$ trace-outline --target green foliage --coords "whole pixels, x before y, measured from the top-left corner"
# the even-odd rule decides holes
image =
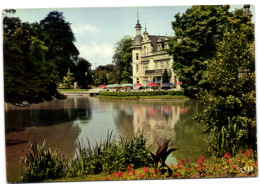
[[[108,65],[102,66],[102,65],[97,67],[96,70],[93,71],[93,84],[97,86],[99,85],[112,84],[116,83],[116,79],[115,70],[116,70],[115,65],[109,64]]]
[[[123,96],[146,96],[163,95],[183,95],[183,91],[149,91],[143,92],[145,91],[135,92],[112,92],[104,91],[100,91],[99,93],[100,95],[109,96],[120,96],[118,97]]]
[[[63,77],[62,88],[73,88],[73,79],[74,81],[73,73],[70,72],[70,69],[68,69],[67,75]]]
[[[162,76],[162,83],[168,83],[169,81],[169,77],[167,72],[165,68],[163,75]]]
[[[130,163],[135,169],[149,163],[148,157],[149,151],[146,145],[147,140],[145,136],[144,132],[140,132],[132,136],[121,137],[117,140],[118,139],[112,137],[112,132],[108,132],[106,140],[102,141],[102,140],[98,143],[92,148],[88,140],[88,147],[84,146],[79,142],[79,143],[76,159],[72,161],[71,168],[67,176],[79,176],[83,174],[97,174],[102,172],[109,173],[118,170],[125,170]]]
[[[235,26],[224,33],[223,41],[218,43],[218,49],[216,57],[212,60],[208,60],[208,66],[206,72],[204,73],[202,82],[210,84],[210,88],[201,91],[201,97],[208,106],[208,108],[200,115],[196,117],[197,121],[201,122],[206,125],[205,128],[205,132],[208,133],[208,137],[207,141],[209,145],[209,151],[215,150],[222,154],[227,151],[233,153],[241,148],[256,148],[256,98],[255,87],[254,44],[251,36],[249,36],[248,31],[242,26]]]
[[[26,153],[26,157],[21,161],[24,163],[24,168],[23,175],[21,179],[21,182],[37,182],[48,179],[54,179],[64,177],[67,171],[68,167],[68,161],[56,150],[51,149],[53,148],[47,148],[46,144],[44,141],[42,145],[40,145],[36,143],[30,145],[30,150]]]
[[[74,62],[76,61],[79,54],[79,52],[74,44],[75,40],[74,34],[71,29],[71,23],[67,22],[66,23],[65,17],[64,17],[62,12],[55,11],[51,11],[42,21],[41,19],[40,24],[42,27],[42,31],[48,36],[48,40],[49,40],[46,44],[49,49],[47,53],[46,54],[46,59],[48,60],[52,60],[55,64],[57,67],[58,73],[61,80],[62,80],[63,76],[65,76],[68,68],[72,68],[74,65],[73,61]]]
[[[74,67],[71,69],[74,74],[75,80],[73,81],[77,82],[79,87],[86,89],[87,86],[85,85],[87,84],[89,85],[93,83],[91,68],[91,63],[85,59],[80,57],[79,57],[77,61],[75,63],[75,67]],[[87,76],[86,77],[85,72],[87,72]]]
[[[207,88],[211,86],[208,83],[201,82],[204,71],[207,69],[208,61],[209,60],[216,56],[217,48],[217,43],[222,40],[225,29],[232,27],[242,27],[239,25],[242,25],[244,31],[246,31],[248,38],[252,39],[252,34],[253,28],[249,18],[243,14],[243,10],[237,10],[234,12],[229,12],[229,6],[216,6],[210,5],[208,6],[194,6],[181,15],[179,14],[175,15],[176,20],[172,22],[172,25],[175,35],[170,43],[169,54],[173,56],[174,61],[173,66],[175,73],[179,76],[179,80],[183,82],[182,87],[188,90],[187,95],[193,96],[197,93],[199,88]]]
[[[116,43],[115,50],[115,54],[113,55],[113,59],[112,61],[115,65],[115,70],[116,82],[114,83],[130,83],[132,80],[130,76],[131,76],[132,70],[131,61],[132,63],[132,47],[131,49],[132,44],[132,40],[130,36],[124,36],[121,40]]]
[[[57,91],[58,79],[57,71],[55,71],[56,67],[52,61],[46,59],[45,54],[49,49],[45,45],[44,41],[40,40],[40,36],[33,26],[28,23],[22,23],[19,18],[4,16],[4,41],[3,45],[4,51],[4,79],[5,101],[14,105],[27,106],[33,103],[38,103],[46,101],[50,101],[54,98],[62,99],[66,98]]]

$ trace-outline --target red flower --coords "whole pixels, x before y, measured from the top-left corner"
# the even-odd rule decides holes
[[[186,161],[187,163],[188,165],[189,163],[189,159],[188,157]]]
[[[184,166],[185,164],[185,163],[183,159],[181,158],[180,157],[180,161]]]
[[[203,156],[199,157],[203,160],[206,158]]]
[[[180,163],[177,163],[177,168],[180,169],[181,169],[181,167]]]
[[[112,174],[115,178],[117,175],[117,173],[115,172]]]
[[[175,174],[174,172],[175,176],[179,177],[179,173],[175,172]]]
[[[253,149],[249,149],[248,152],[249,152],[249,156],[251,156],[253,151],[251,150]]]
[[[174,168],[174,166],[171,162],[170,166],[173,168]]]
[[[147,173],[149,172],[149,168],[148,167],[144,167],[144,172]]]
[[[230,154],[227,152],[226,153],[224,156],[225,159],[231,158]]]
[[[197,161],[199,165],[202,165],[203,164],[203,160],[202,159],[198,159],[198,161]]]
[[[225,162],[229,164],[230,163],[229,160],[225,160],[227,161]]]
[[[107,177],[104,179],[107,181],[110,179]]]
[[[215,151],[213,151],[213,153],[215,156],[217,152]]]
[[[123,176],[123,172],[118,172],[117,176],[118,174],[118,178],[121,178],[119,177]]]
[[[244,154],[242,153],[244,152],[240,150],[239,153],[240,151],[240,155]]]
[[[127,170],[131,170],[131,166],[129,165],[128,164]]]
[[[132,175],[135,175],[136,173],[137,172],[133,170],[132,172],[131,170]]]

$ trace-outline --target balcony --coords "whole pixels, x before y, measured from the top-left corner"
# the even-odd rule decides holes
[[[164,72],[165,69],[156,69],[154,70],[145,70],[145,75],[154,76],[162,76]],[[170,69],[166,69],[167,73],[170,74],[171,74],[171,70]]]

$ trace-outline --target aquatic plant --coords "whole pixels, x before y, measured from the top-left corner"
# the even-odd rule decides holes
[[[145,136],[143,131],[137,133],[132,136],[128,135],[124,137],[120,136],[117,138],[112,136],[112,131],[110,132],[108,131],[107,135],[107,139],[96,143],[96,145],[92,147],[88,138],[88,146],[85,146],[78,141],[78,148],[76,157],[71,163],[71,168],[68,176],[78,176],[84,174],[98,174],[102,172],[109,173],[120,170],[125,170],[125,168],[131,164],[132,167],[137,168],[149,163],[149,150],[146,144],[147,140]]]
[[[59,151],[51,149],[46,146],[46,141],[44,141],[41,146],[35,142],[32,144],[30,144],[30,148],[26,154],[26,157],[21,160],[24,165],[23,170],[23,174],[21,178],[21,182],[35,182],[44,180],[49,179],[60,178],[65,176],[67,172],[68,168],[68,162],[64,157],[64,156],[59,153]]]

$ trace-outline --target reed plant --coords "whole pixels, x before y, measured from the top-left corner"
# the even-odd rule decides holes
[[[147,139],[144,134],[144,132],[138,132],[132,136],[128,135],[124,137],[120,136],[118,137],[112,136],[112,131],[110,132],[108,131],[106,139],[102,141],[96,142],[96,145],[92,147],[88,138],[88,144],[89,145],[85,146],[78,141],[78,148],[77,152],[76,157],[71,163],[71,168],[68,176],[79,176],[83,174],[98,174],[102,172],[107,173],[112,173],[113,171],[124,170],[127,166],[131,164],[135,168],[140,167],[149,163],[149,149],[146,145]]]
[[[32,144],[30,144],[30,147],[27,152],[25,158],[22,159],[22,163],[24,164],[23,171],[23,175],[21,178],[21,182],[35,182],[45,180],[47,179],[60,178],[65,176],[68,170],[68,162],[64,157],[64,156],[59,153],[59,151],[53,149],[46,146],[46,141],[43,142],[41,146],[35,142]]]

